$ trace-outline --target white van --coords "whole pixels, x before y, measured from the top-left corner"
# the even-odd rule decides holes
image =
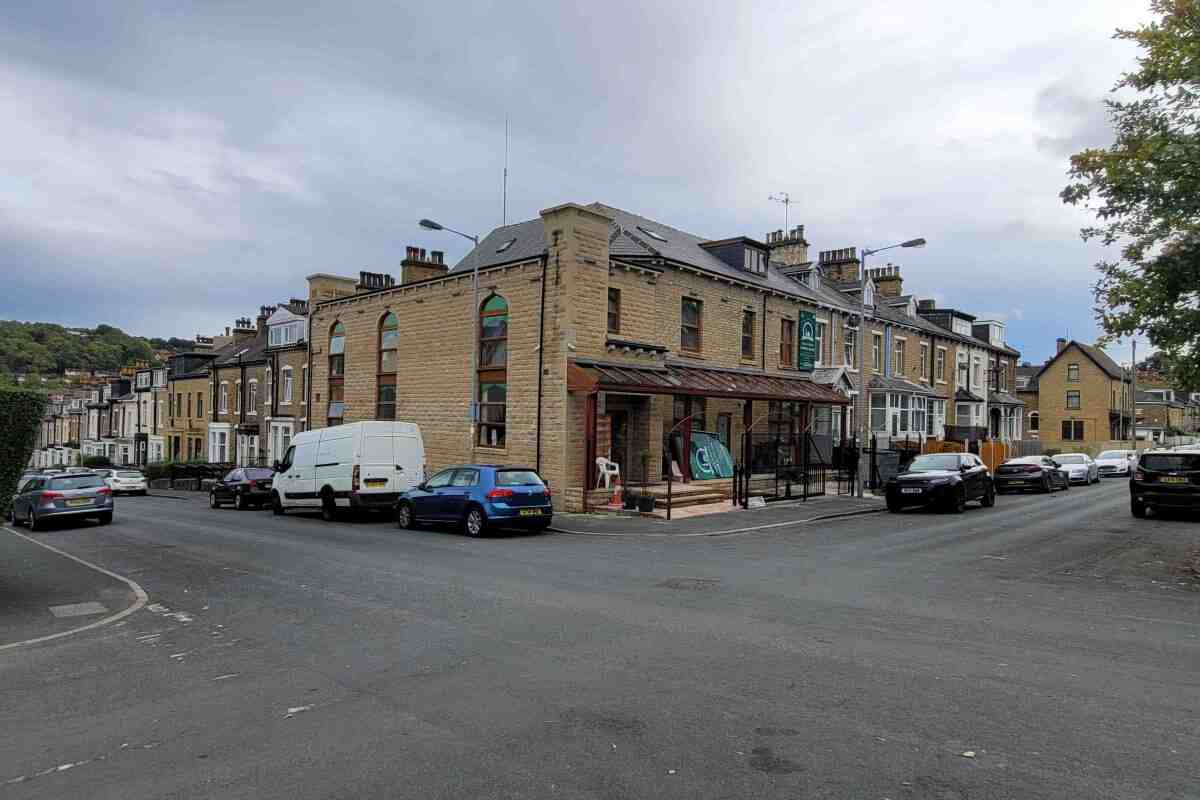
[[[282,461],[278,463],[272,486],[272,507],[275,514],[283,514],[288,508],[320,508],[325,519],[333,519],[338,508],[391,510],[400,493],[422,483],[424,478],[425,452],[419,427],[412,423],[367,421],[302,432],[293,437]]]

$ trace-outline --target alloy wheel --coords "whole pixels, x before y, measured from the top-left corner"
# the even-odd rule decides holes
[[[465,523],[466,533],[472,537],[479,537],[482,535],[485,523],[482,511],[477,508],[473,508],[468,512]]]

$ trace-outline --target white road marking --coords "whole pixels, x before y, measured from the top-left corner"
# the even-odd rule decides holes
[[[109,609],[99,602],[93,601],[79,603],[58,605],[49,607],[50,612],[56,617],[63,618],[101,614],[106,613]]]
[[[128,578],[117,574],[85,560],[4,526],[3,529],[11,534],[122,582],[129,586],[135,596],[135,602],[127,608],[113,615],[74,629],[32,639],[0,645],[0,652],[10,649],[37,644],[69,636],[116,622],[142,609],[148,602],[148,597],[145,591],[140,585]]]

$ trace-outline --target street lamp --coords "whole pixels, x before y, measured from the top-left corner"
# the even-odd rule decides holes
[[[473,259],[473,298],[472,325],[474,330],[473,339],[473,361],[471,369],[472,381],[471,397],[469,407],[472,460],[477,439],[479,387],[478,377],[479,365],[479,345],[480,341],[479,330],[479,257]],[[451,232],[471,241],[477,249],[479,242],[479,237],[450,228],[430,219],[424,218],[418,222],[420,227],[429,230]]]
[[[870,410],[868,380],[865,368],[866,324],[867,310],[865,290],[866,286],[866,260],[868,256],[894,248],[923,248],[927,243],[925,238],[914,238],[903,242],[879,248],[861,248],[859,284],[860,292],[860,312],[858,347],[859,401],[863,404],[858,413],[858,429],[860,446],[866,442],[867,430],[867,421]],[[859,467],[858,496],[862,497],[866,478],[864,474],[868,465],[859,452]],[[887,357],[881,354],[881,360]]]

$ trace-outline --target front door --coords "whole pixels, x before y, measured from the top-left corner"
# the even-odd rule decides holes
[[[612,411],[610,415],[611,434],[610,459],[618,465],[625,481],[629,480],[632,474],[631,464],[628,457],[629,445],[629,420],[627,411]]]

